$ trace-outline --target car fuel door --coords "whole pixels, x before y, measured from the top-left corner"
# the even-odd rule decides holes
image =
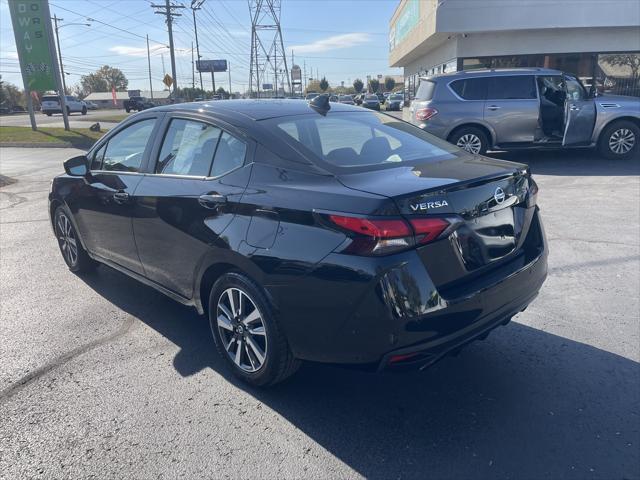
[[[566,88],[565,113],[565,126],[562,146],[569,146],[585,144],[590,144],[596,119],[596,109],[594,99],[590,98],[583,86],[576,78],[564,75]]]

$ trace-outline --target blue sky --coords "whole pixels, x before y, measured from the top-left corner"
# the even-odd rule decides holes
[[[365,79],[367,75],[401,74],[401,69],[388,68],[388,22],[399,0],[283,0],[281,19],[285,48],[289,57],[293,48],[296,63],[302,66],[306,63],[308,78],[317,72],[328,79],[331,85],[349,84],[356,78]],[[165,1],[135,0],[49,0],[51,12],[65,20],[60,24],[85,22],[88,16],[104,23],[92,22],[91,27],[69,25],[59,30],[65,70],[71,74],[66,77],[68,86],[78,83],[82,74],[90,73],[105,64],[121,68],[129,79],[130,88],[148,89],[146,46],[145,35],[150,35],[152,55],[152,73],[154,89],[162,89],[163,59],[165,72],[170,73],[170,61],[167,48],[168,36],[163,16],[154,14],[150,4]],[[202,10],[198,12],[198,33],[202,58],[208,59],[227,58],[231,65],[232,90],[244,91],[248,85],[250,41],[250,20],[247,0],[205,0]],[[173,26],[179,86],[191,86],[191,43],[194,39],[191,10],[185,8]],[[0,73],[3,79],[22,87],[7,0],[0,0]],[[216,86],[229,86],[227,73],[217,73]],[[210,74],[204,74],[205,88],[211,87]],[[175,0],[176,4],[190,5],[190,0]],[[113,28],[103,24],[110,24],[120,29]]]

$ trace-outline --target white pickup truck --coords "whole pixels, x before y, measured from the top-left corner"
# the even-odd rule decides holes
[[[44,95],[41,104],[41,111],[48,116],[50,116],[54,113],[62,113],[60,103],[60,99],[58,95]],[[67,94],[65,97],[66,106],[68,115],[75,112],[78,112],[85,116],[88,110],[85,102],[77,99],[76,97]]]

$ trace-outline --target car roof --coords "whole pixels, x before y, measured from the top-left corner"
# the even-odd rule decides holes
[[[235,99],[233,100],[221,100],[213,102],[207,101],[175,104],[156,108],[157,111],[170,111],[193,112],[216,115],[220,114],[228,118],[260,120],[278,117],[314,113],[308,101],[300,99]],[[331,104],[331,111],[362,111],[359,108],[340,104]]]
[[[421,76],[422,79],[453,79],[458,78],[481,77],[502,76],[525,75],[537,74],[538,75],[562,75],[563,71],[547,68],[505,68],[501,69],[488,69],[466,70],[429,76]]]

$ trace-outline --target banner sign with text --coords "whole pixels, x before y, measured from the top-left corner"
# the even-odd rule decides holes
[[[52,55],[53,50],[50,45],[46,25],[50,20],[47,15],[48,9],[47,0],[8,0],[21,71],[25,82],[25,87],[32,91],[38,91],[57,90]]]

